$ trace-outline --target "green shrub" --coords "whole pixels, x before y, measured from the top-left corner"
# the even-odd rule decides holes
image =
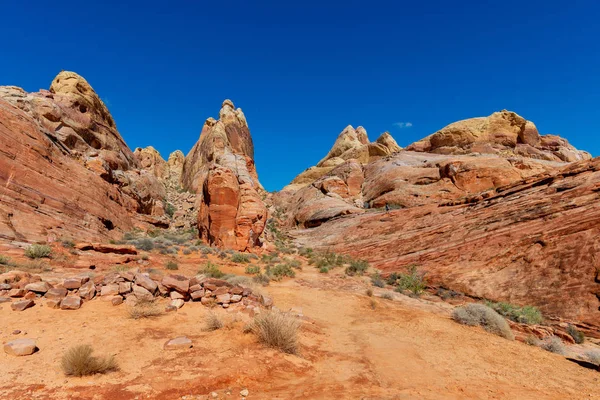
[[[291,278],[295,277],[295,273],[293,269],[287,264],[278,264],[269,270],[271,276],[278,280],[282,279],[284,277],[291,277]]]
[[[458,307],[453,310],[452,317],[454,320],[462,324],[472,326],[481,326],[487,331],[510,340],[514,340],[514,336],[507,321],[498,313],[493,309],[483,304],[473,303]]]
[[[134,242],[134,247],[135,245],[136,249],[146,251],[150,251],[154,249],[154,243],[151,239],[147,238],[141,238],[143,239],[139,239]]]
[[[183,250],[183,254],[185,255],[189,255],[193,252],[191,250],[186,248],[186,249]]]
[[[250,261],[249,255],[242,253],[237,252],[239,253],[234,253],[231,258],[232,262],[237,263],[249,263]]]
[[[297,269],[301,269],[301,262],[298,260],[287,260],[287,264],[292,268]]]
[[[311,257],[313,254],[313,249],[311,248],[305,248],[303,247],[299,249],[299,255],[302,256],[307,257]]]
[[[319,268],[319,272],[325,274],[329,272],[329,268],[325,266],[323,266]]]
[[[35,244],[30,246],[25,250],[25,254],[28,258],[32,259],[45,258],[49,258],[52,252],[52,250],[50,246],[46,245],[43,245]]]
[[[372,285],[376,287],[383,288],[385,287],[385,281],[384,281],[379,273],[376,273],[372,275],[371,278]]]
[[[487,301],[486,305],[492,308],[500,314],[516,322],[528,324],[539,324],[543,322],[543,317],[539,309],[533,306],[528,306],[520,307],[504,302],[493,302]]]
[[[224,273],[220,270],[218,266],[208,261],[204,268],[199,271],[200,274],[203,274],[209,277],[221,279],[224,275]]]
[[[175,262],[171,260],[165,264],[165,268],[168,270],[178,270],[178,264]]]
[[[261,273],[261,269],[260,266],[250,265],[246,267],[245,272],[247,274],[253,275],[257,275]]]
[[[165,212],[169,217],[170,218],[172,218],[176,210],[176,209],[174,205],[170,203],[166,203],[164,206]]]
[[[584,343],[585,341],[585,335],[580,331],[576,329],[573,325],[569,324],[567,328],[567,333],[574,339],[575,343],[580,344]]]
[[[345,273],[350,276],[358,275],[362,275],[366,272],[369,267],[369,263],[363,260],[352,260],[351,262],[350,260],[350,265],[345,269]]]
[[[113,357],[100,358],[92,356],[93,350],[91,346],[87,345],[80,345],[70,348],[63,356],[61,362],[61,366],[65,374],[69,376],[76,376],[78,377],[104,373],[118,370],[118,365]]]
[[[412,265],[407,268],[407,273],[397,273],[395,282],[397,285],[396,291],[401,292],[408,291],[417,296],[421,294],[426,288],[426,282],[424,273],[418,273],[416,265]]]

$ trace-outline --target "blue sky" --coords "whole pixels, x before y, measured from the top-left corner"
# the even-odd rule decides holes
[[[345,125],[364,125],[371,139],[388,130],[403,147],[457,120],[484,115],[507,108],[535,122],[541,133],[558,133],[577,147],[600,155],[600,23],[600,4],[595,1],[356,1],[332,2],[324,1],[164,1],[124,2],[48,1],[5,2],[2,6],[0,84],[16,85],[32,91],[47,87],[61,69],[76,71],[87,79],[106,102],[130,148],[152,145],[165,157],[176,148],[188,152],[194,144],[207,117],[217,117],[222,100],[228,97],[245,112],[253,137],[260,180],[269,191],[279,189],[324,156]]]

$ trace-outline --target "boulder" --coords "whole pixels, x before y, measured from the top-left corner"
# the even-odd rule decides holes
[[[3,347],[5,352],[10,355],[17,356],[25,356],[30,355],[34,353],[38,350],[35,340],[27,338],[21,338],[5,343]]]
[[[123,303],[123,297],[118,295],[114,296],[112,296],[111,302],[113,306],[117,306]]]
[[[225,294],[216,295],[216,302],[220,304],[229,304],[231,300],[231,296],[229,293],[225,293]]]
[[[114,284],[110,284],[103,286],[102,285],[101,293],[100,295],[104,297],[109,296],[118,295],[120,291],[120,287],[119,284],[115,283]]]
[[[135,273],[135,281],[136,285],[141,287],[152,293],[156,292],[157,288],[158,288],[158,284],[148,276],[141,273],[137,273],[136,275]]]
[[[135,285],[131,288],[133,289],[133,293],[138,299],[143,300],[149,301],[154,299],[154,295],[152,293],[142,286]]]
[[[46,293],[51,287],[52,286],[48,283],[44,281],[39,281],[41,282],[35,282],[27,284],[24,289],[28,291],[29,291],[42,294]]]
[[[92,281],[88,281],[81,286],[78,292],[79,297],[83,299],[84,300],[90,300],[94,298],[96,294],[96,288],[93,282]]]
[[[76,310],[80,308],[82,303],[81,297],[72,295],[73,296],[68,296],[63,299],[60,304],[60,308],[63,310]]]
[[[48,299],[45,303],[46,307],[53,309],[57,309],[59,308],[63,298],[50,298],[52,299]]]
[[[175,290],[180,293],[183,294],[187,293],[189,289],[189,279],[181,275],[168,275],[163,278],[161,282],[163,286],[169,289]]]
[[[66,297],[68,293],[67,289],[63,288],[51,288],[45,293],[44,297],[48,299],[56,299],[61,300],[65,297]]]
[[[205,293],[204,289],[201,289],[190,293],[192,300],[196,301],[201,299],[205,294]]]
[[[18,289],[17,288],[9,290],[7,295],[10,297],[15,298],[23,297],[26,293],[27,292],[23,289]]]
[[[19,300],[21,301],[16,301],[12,303],[11,304],[11,309],[14,311],[24,311],[25,309],[33,307],[36,303],[32,300]]]

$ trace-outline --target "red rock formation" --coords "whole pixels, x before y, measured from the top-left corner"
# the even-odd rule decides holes
[[[117,234],[117,230],[126,231],[136,226],[149,226],[138,218],[139,203],[136,199],[123,192],[118,186],[107,182],[94,172],[82,166],[80,162],[67,155],[54,139],[41,131],[35,120],[25,112],[0,99],[0,239],[12,241],[45,241],[63,238],[72,238],[78,240],[104,240]]]
[[[198,223],[200,237],[209,243],[224,247],[242,251],[260,245],[259,238],[264,229],[267,218],[267,210],[261,198],[262,187],[259,182],[254,163],[254,149],[247,122],[240,108],[236,110],[230,100],[224,101],[218,122],[211,117],[206,121],[199,140],[186,157],[183,165],[182,180],[185,189],[197,193]]]
[[[600,326],[600,290],[597,253],[600,248],[600,210],[598,192],[600,188],[600,158],[569,165],[558,172],[544,174],[444,205],[432,204],[388,212],[371,212],[360,215],[354,215],[327,222],[316,228],[296,232],[299,241],[307,246],[347,253],[366,259],[385,273],[400,271],[413,263],[426,272],[430,282],[477,297],[506,301],[520,305],[537,305],[549,317],[556,316]]]
[[[49,91],[43,90],[36,93],[27,93],[23,89],[12,86],[0,87],[0,97],[24,111],[33,118],[39,131],[53,141],[63,154],[75,159],[106,181],[118,185],[121,191],[137,201],[137,212],[145,214],[162,215],[162,199],[166,196],[164,186],[159,183],[152,174],[139,170],[139,164],[131,151],[127,146],[116,128],[115,122],[104,104],[94,90],[84,78],[72,72],[63,71],[56,76],[51,85]]]

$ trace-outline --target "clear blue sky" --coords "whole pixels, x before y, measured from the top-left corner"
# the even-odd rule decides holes
[[[222,99],[229,98],[244,110],[253,134],[259,178],[268,190],[279,189],[326,154],[340,131],[348,124],[365,126],[372,140],[388,129],[402,147],[456,120],[487,115],[506,107],[535,122],[541,133],[559,133],[578,147],[600,155],[600,4],[596,1],[485,1],[311,1],[117,1],[32,1],[6,1],[2,3],[0,83],[20,86],[31,92],[46,87],[61,69],[76,71],[87,79],[106,102],[130,148],[152,145],[166,158],[175,148],[188,152],[194,144],[207,117],[217,117]],[[413,126],[397,126],[409,122]]]

